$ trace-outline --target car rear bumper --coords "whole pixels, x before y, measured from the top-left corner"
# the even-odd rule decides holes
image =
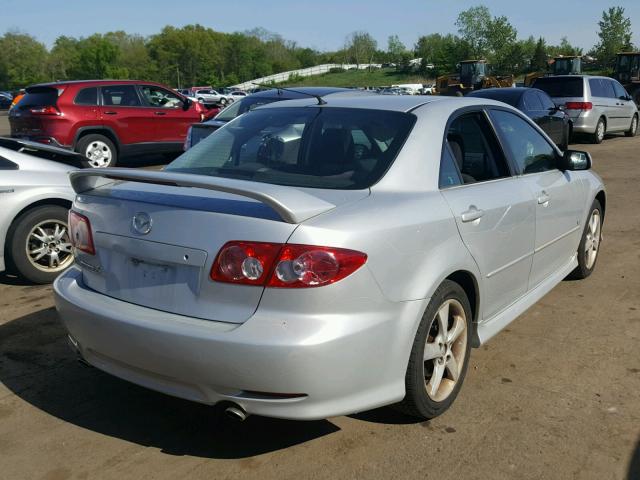
[[[74,266],[54,282],[56,305],[74,347],[87,362],[102,370],[137,384],[171,395],[207,404],[230,401],[239,405],[251,414],[294,419],[319,419],[366,410],[401,400],[404,395],[404,377],[415,330],[428,300],[377,303],[375,309],[360,314],[330,315],[317,311],[292,316],[290,312],[260,308],[243,324],[208,321],[167,313],[114,299],[90,290],[83,284],[81,271]],[[283,398],[269,394],[301,394],[293,398]]]

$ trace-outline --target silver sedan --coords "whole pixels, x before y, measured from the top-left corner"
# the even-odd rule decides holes
[[[61,272],[73,264],[73,258],[67,224],[67,214],[75,195],[68,178],[68,172],[76,168],[59,162],[64,161],[75,163],[79,162],[77,154],[53,147],[11,139],[0,138],[0,198],[2,205],[0,212],[0,272],[8,270],[34,283],[50,283]]]
[[[586,278],[596,266],[606,202],[603,181],[592,171],[589,153],[559,150],[533,122],[506,104],[484,99],[401,96],[346,96],[280,102],[255,109],[233,120],[175,160],[162,172],[111,169],[73,172],[70,179],[78,195],[70,217],[77,264],[54,283],[58,311],[77,355],[101,370],[155,390],[202,403],[224,405],[230,414],[242,418],[250,414],[296,419],[319,419],[393,404],[410,415],[428,419],[443,413],[455,400],[467,371],[471,349],[489,340],[566,277]]]

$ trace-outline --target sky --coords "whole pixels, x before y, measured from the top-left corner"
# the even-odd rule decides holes
[[[347,35],[356,30],[367,30],[378,42],[379,48],[386,49],[388,37],[396,33],[408,48],[412,47],[420,36],[431,33],[456,33],[455,21],[459,12],[475,5],[487,5],[494,16],[505,15],[516,28],[520,38],[544,36],[550,44],[558,44],[563,36],[567,36],[571,43],[588,50],[597,42],[598,21],[604,9],[613,6],[622,6],[632,21],[634,29],[633,43],[640,46],[640,0],[614,0],[612,4],[605,0],[490,0],[485,2],[452,0],[357,0],[353,1],[325,0],[308,1],[304,0],[243,0],[239,2],[210,0],[65,0],[53,2],[49,0],[0,0],[0,34],[10,30],[31,34],[50,47],[58,36],[65,35],[77,37],[117,30],[148,35],[158,32],[166,25],[180,26],[196,23],[224,32],[244,31],[257,27],[262,27],[302,46],[325,50],[337,50],[342,46]]]

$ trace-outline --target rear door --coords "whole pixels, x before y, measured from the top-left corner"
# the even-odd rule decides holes
[[[535,211],[533,195],[519,178],[512,176],[510,168],[484,111],[475,111],[456,116],[448,126],[447,139],[443,155],[453,159],[463,184],[443,189],[442,194],[449,205],[455,218],[461,237],[475,260],[483,277],[484,291],[483,316],[485,320],[495,315],[526,293],[533,254],[535,230]]]
[[[618,107],[613,87],[607,80],[599,78],[589,78],[589,86],[591,93],[591,97],[594,109],[602,113],[606,116],[607,126],[607,131],[610,132],[619,130],[621,123],[619,115]]]
[[[100,110],[103,123],[114,131],[122,144],[128,145],[133,144],[159,141],[158,133],[155,128],[150,128],[149,121],[153,113],[143,106],[135,85],[130,84],[122,85],[103,85],[101,89],[102,103]]]
[[[550,275],[567,265],[576,253],[581,233],[580,216],[584,206],[586,192],[580,179],[576,178],[569,172],[562,172],[557,168],[558,154],[555,148],[533,127],[524,119],[512,112],[492,108],[491,117],[507,153],[521,176],[520,180],[535,198],[535,244],[529,284],[529,289],[533,288]]]
[[[557,144],[561,144],[564,140],[564,135],[565,113],[557,108],[551,99],[543,91],[536,91],[535,94],[539,98],[543,111],[549,120],[549,131],[545,130],[553,141]]]
[[[150,120],[149,128],[155,129],[158,141],[165,143],[175,143],[177,147],[181,147],[186,138],[187,132],[190,125],[199,121],[199,115],[192,106],[184,110],[185,105],[182,98],[166,89],[152,85],[140,85],[139,90],[144,103],[144,107],[148,112]]]

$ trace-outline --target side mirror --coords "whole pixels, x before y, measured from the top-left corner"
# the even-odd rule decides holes
[[[190,99],[186,98],[185,97],[183,101],[183,105],[182,107],[184,111],[187,111],[190,107],[192,103],[192,102]]]
[[[565,171],[579,171],[592,169],[592,160],[591,156],[588,152],[571,150],[566,150],[561,160],[560,170]]]

